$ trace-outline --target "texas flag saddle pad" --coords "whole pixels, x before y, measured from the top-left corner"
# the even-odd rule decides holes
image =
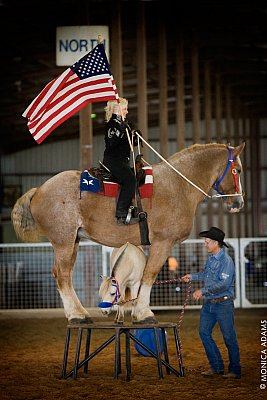
[[[88,191],[100,194],[105,196],[112,197],[116,197],[118,193],[119,188],[119,184],[114,182],[107,181],[103,181],[103,187],[100,183],[98,179],[90,174],[88,170],[84,170],[81,174],[80,179],[80,191]],[[145,172],[145,180],[144,184],[139,187],[140,197],[143,198],[151,198],[153,193],[153,175],[151,166],[146,166],[142,168]],[[101,191],[100,189],[101,186]]]

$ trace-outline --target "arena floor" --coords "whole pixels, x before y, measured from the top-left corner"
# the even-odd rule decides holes
[[[1,400],[31,400],[62,399],[66,400],[95,399],[104,400],[111,399],[178,400],[199,399],[219,399],[252,400],[266,398],[266,389],[260,389],[261,379],[260,369],[261,333],[261,320],[267,319],[266,309],[241,310],[236,308],[236,329],[241,352],[242,376],[241,380],[224,380],[221,376],[204,378],[200,373],[208,367],[207,360],[198,333],[199,310],[185,310],[180,337],[183,350],[183,358],[185,369],[185,377],[177,377],[173,375],[167,375],[164,368],[164,379],[159,380],[156,359],[139,355],[131,343],[132,365],[132,376],[128,383],[125,378],[124,347],[122,345],[122,372],[117,381],[113,379],[114,364],[114,343],[110,345],[89,362],[89,376],[85,378],[80,370],[77,380],[68,379],[63,381],[60,377],[64,350],[66,327],[67,322],[61,311],[57,311],[48,313],[36,311],[28,313],[22,312],[0,312],[0,386]],[[178,322],[180,310],[169,312],[156,312],[157,319],[162,322]],[[111,335],[106,331],[98,331],[92,335],[92,349],[103,343]],[[169,353],[171,364],[176,362],[175,355],[175,345],[171,331],[168,340]],[[221,349],[227,366],[227,354],[219,331],[215,329],[214,336]],[[69,361],[75,355],[70,345]],[[108,320],[113,321],[113,317]]]

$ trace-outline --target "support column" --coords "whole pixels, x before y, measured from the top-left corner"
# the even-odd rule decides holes
[[[231,91],[229,85],[227,85],[226,90],[225,96],[226,106],[226,133],[227,143],[230,144],[232,139],[233,133],[232,114],[232,110]]]
[[[205,139],[206,143],[211,143],[212,141],[212,133],[211,122],[212,118],[211,99],[211,81],[210,74],[211,76],[210,67],[210,63],[206,62],[204,66],[204,99],[205,105],[204,103],[205,123]],[[210,227],[214,225],[213,220],[213,200],[209,199],[208,201],[207,208],[207,221],[208,227]]]
[[[211,100],[211,90],[210,67],[210,63],[206,62],[204,66],[204,98],[205,103],[204,107],[205,117],[205,128],[206,132],[205,133],[205,137],[206,143],[210,143],[212,140],[212,134],[211,121],[212,117]]]
[[[145,140],[148,141],[148,128],[147,105],[147,71],[146,67],[147,63],[146,54],[146,36],[145,32],[146,30],[144,10],[144,2],[138,2],[138,13],[137,42],[137,100],[138,104],[137,109],[137,126],[141,131]],[[142,149],[142,154],[146,160],[147,149],[146,145]]]
[[[168,107],[167,100],[168,96],[167,65],[167,50],[166,35],[165,26],[160,23],[159,30],[159,116],[160,138],[160,150],[161,154],[164,158],[168,158]]]
[[[120,97],[123,97],[123,73],[122,50],[121,27],[121,11],[120,0],[114,1],[114,3],[112,8],[113,12],[111,28],[111,60],[110,64],[112,65],[112,72],[118,91]]]
[[[192,60],[192,119],[193,139],[193,143],[200,143],[200,112],[199,89],[199,60],[198,49],[194,40],[193,39],[191,56]],[[198,237],[198,234],[201,229],[201,225],[202,213],[201,204],[199,204],[196,211],[195,224],[194,223],[196,237]]]
[[[176,129],[176,136],[177,152],[186,147],[185,146],[185,105],[184,101],[185,95],[185,88],[184,65],[184,44],[183,39],[180,38],[177,44],[176,53],[176,100],[177,98],[176,105],[176,122],[177,120]]]
[[[221,77],[219,73],[216,73],[215,80],[215,112],[216,134],[216,141],[219,143],[223,142],[222,141],[222,98],[221,89]],[[225,230],[224,223],[224,212],[223,201],[219,199],[218,216],[218,225],[220,229]]]
[[[193,43],[192,48],[192,108],[193,130],[193,142],[196,143],[200,143],[200,113],[199,90],[199,60],[198,49],[195,43]]]
[[[91,116],[92,108],[92,104],[88,104],[79,111],[80,136],[80,170],[88,169],[93,166],[93,132]]]

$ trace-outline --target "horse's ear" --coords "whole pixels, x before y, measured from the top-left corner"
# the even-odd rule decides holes
[[[102,275],[100,275],[100,278],[102,278],[103,282],[106,278],[107,280],[107,277]]]
[[[233,156],[235,157],[241,154],[245,146],[245,142],[241,143],[238,147],[237,145],[233,150]]]

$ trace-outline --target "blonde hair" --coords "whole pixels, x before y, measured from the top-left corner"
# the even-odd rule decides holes
[[[118,114],[120,115],[121,113],[119,109],[121,108],[119,107],[127,107],[128,105],[128,100],[124,98],[119,98],[119,105],[117,101],[118,100],[112,100],[108,101],[106,106],[104,109],[104,110],[106,113],[105,118],[106,122],[108,122],[113,114]]]

